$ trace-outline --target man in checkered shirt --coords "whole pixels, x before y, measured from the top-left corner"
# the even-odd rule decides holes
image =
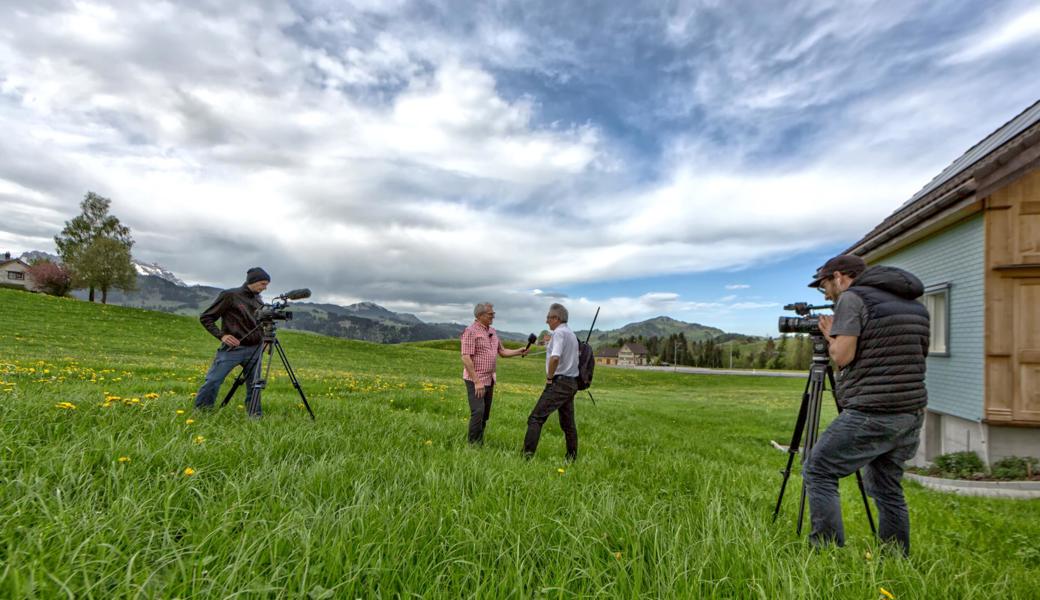
[[[491,327],[495,314],[493,305],[489,303],[478,303],[474,309],[475,321],[462,332],[461,339],[461,356],[464,367],[463,377],[467,390],[470,412],[468,439],[471,444],[482,444],[485,427],[490,415],[493,393],[496,377],[496,361],[498,356],[509,357],[527,354],[527,349],[508,350],[503,347],[495,330]]]

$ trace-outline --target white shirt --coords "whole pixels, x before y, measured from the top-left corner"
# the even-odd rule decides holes
[[[560,357],[554,376],[578,377],[579,373],[578,364],[578,341],[575,334],[565,323],[561,323],[553,332],[546,351],[546,368],[547,376],[551,357]]]

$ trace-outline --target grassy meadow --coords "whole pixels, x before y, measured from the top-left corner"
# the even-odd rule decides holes
[[[264,397],[264,420],[246,419],[240,394],[226,410],[197,415],[191,401],[218,344],[192,318],[0,290],[0,597],[7,598],[622,598],[865,598],[1037,598],[1040,593],[1040,502],[954,497],[907,484],[915,551],[909,561],[886,556],[871,539],[852,480],[843,484],[848,546],[814,553],[794,531],[800,477],[793,475],[780,521],[770,517],[785,457],[768,444],[789,439],[803,383],[796,379],[704,376],[600,368],[593,388],[598,405],[579,397],[580,461],[567,465],[556,418],[546,423],[538,453],[529,463],[518,456],[528,414],[541,389],[543,357],[501,360],[493,412],[482,450],[465,444],[467,409],[456,346],[447,343],[383,346],[289,331],[280,336],[318,418],[310,421],[280,366]]]

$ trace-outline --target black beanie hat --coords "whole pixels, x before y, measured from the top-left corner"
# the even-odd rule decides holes
[[[253,267],[247,271],[246,285],[247,285],[262,281],[269,281],[272,279],[265,270],[260,267]]]

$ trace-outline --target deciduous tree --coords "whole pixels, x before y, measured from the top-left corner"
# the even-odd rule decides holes
[[[131,261],[129,249],[124,243],[108,237],[99,237],[82,251],[77,261],[76,277],[84,284],[101,291],[101,303],[107,303],[107,294],[110,289],[133,290],[136,284],[136,271]]]
[[[66,296],[72,288],[72,276],[69,270],[63,265],[47,260],[41,260],[33,263],[28,270],[28,275],[37,289],[47,294],[57,296]]]
[[[108,213],[112,200],[89,191],[80,205],[82,213],[66,223],[65,227],[59,235],[55,237],[55,243],[63,262],[75,275],[80,269],[81,257],[88,247],[100,238],[112,239],[126,247],[128,256],[133,243],[129,228],[121,224],[118,218]],[[89,300],[93,303],[95,287],[87,278],[74,277],[74,284],[83,283],[89,288]]]

